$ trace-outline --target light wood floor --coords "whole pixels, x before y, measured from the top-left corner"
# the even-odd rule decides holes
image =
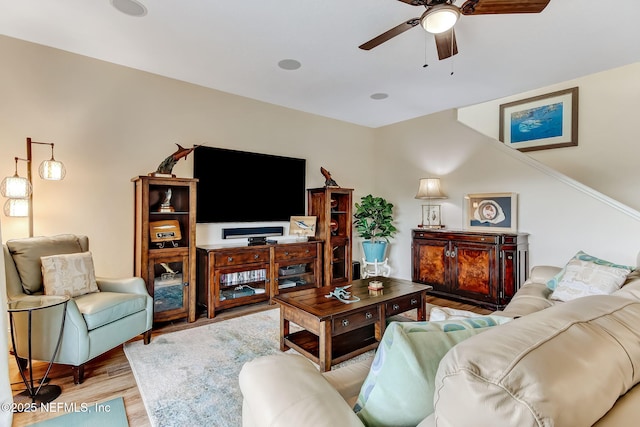
[[[121,345],[86,364],[84,382],[80,385],[74,385],[70,367],[55,364],[49,375],[51,384],[59,385],[62,389],[62,393],[55,401],[64,413],[63,403],[79,405],[83,403],[90,405],[123,396],[128,420],[131,427],[149,427],[150,423],[140,394],[127,359]],[[209,319],[203,314],[193,323],[181,321],[159,325],[154,329],[152,340],[160,334],[196,327],[256,312],[276,308],[265,303],[223,311],[216,314],[215,319]],[[24,426],[63,414],[59,412],[36,412],[14,413],[13,427]],[[428,296],[428,303],[464,310],[468,310],[487,315],[490,311],[482,308]],[[10,379],[14,395],[25,389],[14,358],[10,355]],[[34,378],[41,378],[46,368],[46,363],[34,363]]]

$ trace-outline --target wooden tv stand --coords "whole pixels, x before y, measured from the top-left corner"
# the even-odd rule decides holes
[[[245,243],[237,244],[220,244],[196,246],[197,292],[198,304],[206,306],[208,318],[213,318],[217,310],[266,301],[272,302],[274,296],[292,291],[320,287],[322,283],[322,241],[316,239],[302,242],[292,242],[250,246]]]

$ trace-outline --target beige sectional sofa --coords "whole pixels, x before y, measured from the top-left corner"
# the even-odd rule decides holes
[[[546,283],[562,269],[542,266],[532,268],[530,277],[505,309],[494,314],[512,317],[512,321],[489,329],[452,347],[440,361],[435,378],[433,401],[434,411],[419,423],[419,427],[571,426],[623,427],[640,425],[640,366],[640,272],[632,272],[621,289],[610,295],[589,296],[565,302],[552,301]],[[371,359],[323,373],[301,355],[279,354],[256,359],[244,365],[239,379],[243,397],[243,426],[360,426],[365,425],[353,409],[369,370]]]

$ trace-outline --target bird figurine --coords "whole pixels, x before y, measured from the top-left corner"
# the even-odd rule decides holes
[[[339,187],[335,180],[332,179],[330,172],[325,169],[326,168],[321,167],[320,169],[322,174],[325,178],[325,187]]]
[[[193,151],[197,146],[196,144],[191,148],[183,148],[180,144],[176,144],[179,149],[163,160],[160,164],[157,169],[154,173],[150,173],[149,175],[154,176],[167,176],[176,177],[172,174],[172,170],[176,163],[182,158],[186,159],[187,155]]]

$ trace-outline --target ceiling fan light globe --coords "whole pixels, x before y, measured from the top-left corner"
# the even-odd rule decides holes
[[[459,11],[455,6],[447,5],[443,5],[439,6],[435,6],[425,12],[421,19],[421,24],[426,31],[433,34],[438,34],[449,30],[455,25],[460,15]]]

